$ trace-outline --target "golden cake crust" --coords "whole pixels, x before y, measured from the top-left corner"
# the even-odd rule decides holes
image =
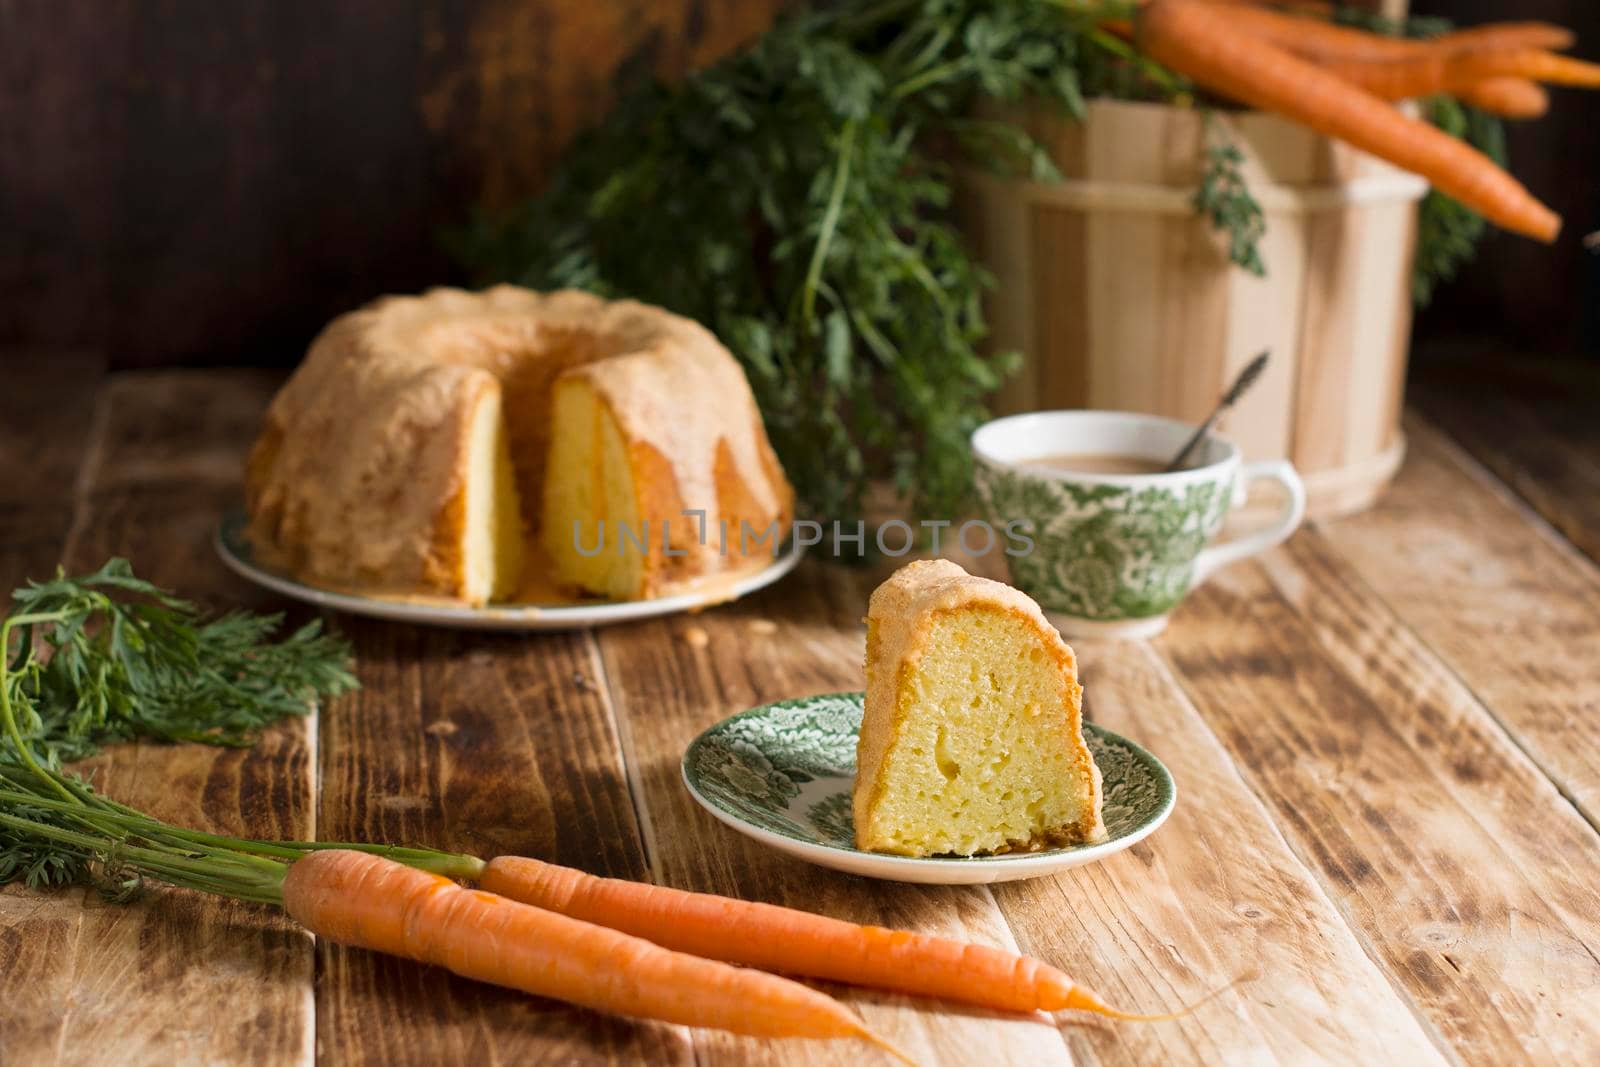
[[[744,500],[761,524],[789,521],[793,496],[768,442],[748,384],[736,360],[707,330],[692,321],[634,301],[606,301],[578,290],[544,293],[501,285],[480,293],[438,288],[418,296],[387,297],[333,320],[314,341],[304,361],[273,401],[247,465],[246,492],[252,542],[266,560],[313,582],[398,594],[463,595],[461,553],[467,431],[477,404],[490,392],[499,395],[506,418],[517,485],[529,526],[537,525],[547,447],[549,392],[562,375],[580,375],[606,403],[634,449],[651,456],[655,476],[639,490],[671,504],[705,508],[714,524],[725,498]],[[711,574],[727,564],[712,544],[672,563],[676,574]]]
[[[1053,663],[1067,681],[1067,736],[1078,771],[1092,782],[1093,802],[1078,824],[1063,829],[1058,840],[1042,840],[1029,843],[1038,847],[1095,840],[1103,836],[1101,775],[1082,739],[1081,687],[1077,681],[1075,655],[1033,600],[1010,585],[971,575],[949,560],[938,559],[908,563],[875,590],[870,600],[866,652],[866,709],[858,742],[857,771],[851,803],[858,838],[871,823],[872,810],[882,799],[886,783],[883,763],[903,729],[910,709],[909,682],[928,646],[935,619],[944,613],[975,609],[1007,613],[1035,629]],[[871,840],[859,843],[862,848],[874,848]]]

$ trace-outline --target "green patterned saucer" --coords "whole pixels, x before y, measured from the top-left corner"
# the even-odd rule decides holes
[[[756,840],[810,862],[859,875],[926,884],[975,884],[1037,877],[1086,864],[1132,846],[1157,829],[1173,809],[1176,794],[1173,779],[1160,761],[1138,744],[1091,723],[1084,724],[1086,741],[1103,775],[1106,841],[1045,851],[994,856],[913,858],[866,852],[855,848],[850,806],[863,698],[862,692],[819,695],[782,701],[748,710],[710,727],[691,743],[682,761],[683,778],[692,796],[720,821]]]

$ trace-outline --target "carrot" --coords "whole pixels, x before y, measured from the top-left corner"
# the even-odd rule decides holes
[[[1507,22],[1493,23],[1422,39],[1389,37],[1313,17],[1302,17],[1263,7],[1228,2],[1228,19],[1233,28],[1269,41],[1299,55],[1322,62],[1400,60],[1487,50],[1538,49],[1563,49],[1573,44],[1573,35],[1563,27],[1541,22]],[[1227,0],[1208,0],[1219,4]]]
[[[1329,71],[1385,100],[1396,100],[1442,93],[1459,93],[1486,79],[1508,77],[1586,88],[1600,88],[1600,65],[1535,49],[1472,51],[1395,60],[1363,61],[1332,61],[1322,64]]]
[[[1324,20],[1331,19],[1336,13],[1335,5],[1325,0],[1208,0],[1208,2],[1236,7],[1251,7],[1292,14],[1305,15],[1320,18]],[[1135,3],[1146,3],[1150,0],[1135,0]]]
[[[1137,1015],[1110,1008],[1094,993],[1074,983],[1065,973],[1040,961],[1003,950],[926,935],[862,925],[779,906],[589,875],[584,872],[522,857],[498,857],[489,863],[479,883],[488,892],[641,937],[670,949],[762,969],[936,997],[1010,1011],[1078,1009],[1124,1020],[1160,1020],[1176,1015]]]
[[[1541,22],[1494,23],[1423,40],[1390,38],[1313,18],[1302,18],[1229,0],[1208,0],[1229,5],[1229,25],[1303,57],[1317,61],[1381,97],[1392,100],[1444,91],[1483,100],[1483,109],[1515,118],[1536,117],[1548,109],[1548,96],[1530,83],[1537,77],[1563,84],[1600,85],[1600,68],[1539,50],[1570,46],[1573,36],[1565,28]],[[1498,84],[1481,93],[1475,92],[1476,85],[1491,78]]]
[[[1576,39],[1572,31],[1562,26],[1536,21],[1491,23],[1454,31],[1420,41],[1423,45],[1451,50],[1520,49],[1537,49],[1561,51],[1572,47]]]
[[[369,853],[333,849],[309,853],[290,865],[281,890],[287,912],[312,932],[342,944],[371,949],[442,966],[459,975],[618,1014],[765,1037],[861,1038],[908,1059],[832,998],[788,979],[675,952],[626,934],[476,890]]]
[[[1138,13],[1139,46],[1150,57],[1212,91],[1257,108],[1278,112],[1317,132],[1342,140],[1428,179],[1437,189],[1459,200],[1503,228],[1549,242],[1559,233],[1561,219],[1479,151],[1427,124],[1404,115],[1390,105],[1323,68],[1262,40],[1234,33],[1228,28],[1228,12],[1199,0],[1153,0]]]
[[[1309,59],[1318,61],[1404,59],[1418,54],[1418,41],[1387,37],[1350,27],[1334,24],[1319,18],[1290,15],[1266,8],[1229,3],[1227,18],[1233,29],[1269,42]]]
[[[1532,81],[1513,77],[1496,77],[1480,81],[1460,91],[1458,95],[1461,100],[1484,111],[1510,119],[1527,119],[1540,117],[1548,111],[1549,95],[1543,87]]]

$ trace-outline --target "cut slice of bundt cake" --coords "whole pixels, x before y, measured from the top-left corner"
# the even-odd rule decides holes
[[[1081,733],[1081,695],[1074,654],[1030,598],[1008,585],[970,575],[949,560],[908,563],[872,594],[867,625],[865,714],[860,733],[853,808],[857,845],[863,849],[917,856],[1028,850],[1102,839],[1100,776]]]

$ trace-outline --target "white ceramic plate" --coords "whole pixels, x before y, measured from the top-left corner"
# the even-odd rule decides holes
[[[387,599],[333,591],[310,585],[259,564],[244,532],[248,521],[242,511],[231,511],[224,516],[215,535],[215,546],[225,565],[246,579],[283,595],[324,608],[388,620],[461,629],[514,631],[558,631],[637,620],[697,609],[739,598],[778,581],[796,566],[803,552],[793,544],[768,566],[738,580],[703,591],[691,591],[652,599],[620,602],[596,600],[582,603],[493,605],[476,608],[440,601]]]
[[[748,710],[712,726],[693,741],[683,757],[682,774],[691,795],[717,819],[764,844],[813,863],[854,874],[924,884],[976,884],[1038,877],[1093,862],[1130,847],[1156,830],[1169,815],[1176,801],[1175,783],[1162,763],[1138,744],[1088,722],[1084,734],[1103,776],[1107,841],[1044,851],[984,857],[905,857],[866,852],[854,847],[850,802],[863,693],[822,694],[779,702]]]

